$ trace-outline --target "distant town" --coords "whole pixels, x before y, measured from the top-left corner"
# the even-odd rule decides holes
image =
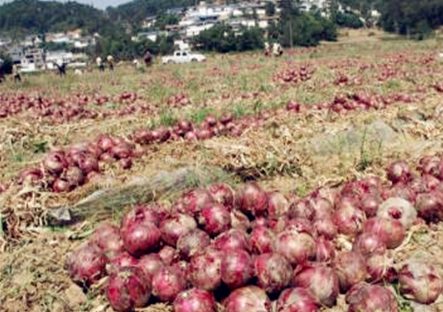
[[[147,16],[143,21],[141,27],[142,31],[132,36],[132,41],[150,40],[155,42],[160,35],[178,34],[178,40],[174,41],[176,49],[191,49],[190,40],[205,30],[222,23],[231,26],[234,31],[239,32],[246,27],[258,27],[264,29],[277,20],[280,12],[279,0],[270,1],[275,4],[275,14],[270,16],[266,11],[266,6],[269,1],[263,2],[244,2],[232,4],[208,4],[201,2],[196,6],[181,8],[167,9],[166,14],[177,18],[178,23],[173,25],[167,25],[165,29],[161,30],[156,27],[156,16]],[[85,67],[91,61],[86,53],[82,52],[95,45],[101,34],[97,33],[91,36],[84,36],[79,28],[71,31],[60,33],[47,33],[43,36],[28,36],[19,41],[0,35],[0,49],[5,51],[11,56],[13,63],[20,67],[21,72],[43,70],[51,70],[56,68],[55,63],[62,61],[69,67]],[[327,0],[306,0],[301,3],[300,10],[307,11],[314,7],[318,8],[323,16],[327,16]],[[53,50],[42,47],[43,42],[47,44],[64,44],[73,48],[75,53],[65,49]],[[373,11],[372,16],[377,17],[380,13]],[[341,4],[338,10],[343,10]]]

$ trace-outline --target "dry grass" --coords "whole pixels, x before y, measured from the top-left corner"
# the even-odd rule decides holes
[[[63,264],[67,251],[75,247],[94,225],[92,219],[72,227],[50,227],[46,223],[50,211],[55,208],[70,207],[96,190],[124,186],[135,179],[154,177],[163,171],[174,172],[184,167],[218,167],[235,183],[247,179],[255,179],[267,189],[302,195],[320,185],[334,185],[369,173],[384,177],[384,167],[388,160],[402,157],[414,164],[423,153],[440,153],[443,136],[441,95],[429,87],[422,93],[415,91],[418,85],[427,86],[443,78],[442,64],[435,60],[430,66],[417,63],[420,58],[435,53],[437,45],[431,41],[416,43],[398,41],[390,43],[371,43],[320,47],[315,49],[287,51],[282,59],[266,59],[257,54],[211,56],[206,64],[194,66],[155,66],[142,73],[127,67],[118,68],[114,76],[109,73],[87,73],[80,79],[69,74],[65,81],[50,75],[25,77],[24,86],[0,85],[0,92],[26,92],[42,96],[61,97],[79,93],[88,95],[103,94],[113,97],[126,90],[137,91],[140,101],[149,102],[156,108],[153,113],[100,120],[80,120],[61,125],[52,125],[45,119],[33,120],[31,116],[20,115],[3,119],[0,125],[0,180],[9,180],[25,167],[38,164],[44,153],[36,148],[42,144],[47,148],[57,145],[66,146],[72,143],[94,139],[99,132],[126,136],[140,127],[151,127],[184,116],[200,122],[208,112],[219,114],[228,110],[239,116],[252,115],[263,109],[283,108],[290,98],[311,105],[331,101],[337,92],[367,91],[382,94],[397,92],[411,94],[420,100],[407,106],[396,104],[382,111],[354,111],[341,116],[323,111],[311,111],[301,114],[286,114],[270,118],[257,128],[247,130],[239,137],[219,137],[195,144],[180,141],[149,147],[148,154],[136,161],[132,169],[124,172],[112,164],[102,168],[107,178],[97,184],[85,186],[67,195],[56,195],[39,188],[14,186],[0,197],[0,246],[0,305],[4,311],[107,311],[106,302],[98,290],[83,297],[68,279]],[[443,232],[439,227],[427,230],[418,229],[407,246],[397,253],[397,262],[407,259],[419,249],[426,250],[440,265],[442,248],[439,244]],[[287,85],[272,80],[275,74],[296,63],[306,64],[315,68],[312,79],[301,84]],[[394,139],[381,142],[376,135],[366,135],[367,128],[377,120],[394,129]],[[338,73],[361,76],[362,84],[338,87],[334,83]],[[190,98],[190,104],[179,108],[167,107],[168,97],[183,92]],[[385,81],[378,80],[382,66],[395,69],[397,75]],[[168,201],[189,186],[185,184],[174,188],[169,187],[163,199]],[[406,61],[396,64],[391,57],[402,52]],[[145,311],[170,311],[172,307],[154,306]],[[345,135],[349,131],[357,135],[357,143],[348,141]],[[363,63],[376,66],[360,72],[358,66]],[[340,306],[328,311],[346,311],[342,297]],[[124,200],[117,205],[120,212],[129,203]],[[437,311],[443,310],[440,302],[435,305]],[[416,116],[426,116],[425,120]]]

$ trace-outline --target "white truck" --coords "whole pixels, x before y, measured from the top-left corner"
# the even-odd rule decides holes
[[[207,58],[203,55],[198,53],[194,53],[188,50],[186,51],[175,51],[173,55],[171,56],[166,56],[162,57],[162,64],[177,64],[193,62],[204,62]]]

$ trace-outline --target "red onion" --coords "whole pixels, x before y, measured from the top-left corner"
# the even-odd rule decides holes
[[[382,182],[380,178],[376,176],[368,176],[362,180],[362,182],[368,193],[374,196],[381,194],[382,190]]]
[[[208,190],[209,192],[212,196],[215,201],[216,202],[224,206],[231,211],[233,207],[234,203],[234,193],[233,191],[228,185],[220,183],[221,184],[214,184],[210,186],[209,186]]]
[[[66,261],[66,267],[72,280],[76,283],[83,286],[89,286],[100,280],[105,274],[106,258],[100,249],[96,246],[92,244],[84,244],[79,247],[72,252],[68,257]]]
[[[338,229],[332,219],[328,218],[324,219],[323,219],[315,221],[313,225],[315,229],[315,230],[319,236],[323,236],[328,239],[331,239],[335,238],[338,232]]]
[[[107,135],[104,135],[100,136],[97,142],[97,146],[104,152],[110,151],[115,144],[114,140],[109,136]]]
[[[307,290],[303,288],[290,288],[283,291],[280,295],[277,302],[277,312],[314,312],[318,311],[318,307],[315,300],[311,294]]]
[[[267,208],[268,204],[268,199],[267,195],[261,188],[258,184],[254,183],[246,183],[239,189],[236,195],[236,200],[237,204],[241,211],[247,214],[251,214],[255,216],[259,216],[264,214]]]
[[[177,251],[177,250],[170,246],[166,245],[158,252],[158,254],[162,261],[165,265],[169,266],[174,262],[175,262],[179,259],[179,255]]]
[[[212,131],[207,129],[203,129],[197,132],[197,136],[199,140],[205,140],[210,139],[213,135]]]
[[[214,239],[213,244],[216,249],[221,250],[227,252],[231,250],[242,249],[249,250],[249,247],[246,233],[240,230],[232,229],[228,231],[221,234]]]
[[[271,309],[271,302],[268,297],[265,291],[260,288],[256,286],[251,285],[234,290],[222,303],[225,308],[225,312],[269,312]]]
[[[216,312],[216,303],[213,294],[209,293],[208,291],[196,288],[184,291],[177,295],[176,299],[174,300],[173,305],[174,312]]]
[[[443,201],[440,196],[435,192],[430,192],[432,193],[420,194],[418,195],[416,205],[417,212],[419,217],[423,219],[428,223],[437,223],[443,220]]]
[[[289,216],[292,218],[305,218],[311,220],[313,219],[315,211],[312,208],[308,200],[304,199],[302,199],[298,201],[294,201],[290,206],[289,211]]]
[[[136,266],[138,265],[138,259],[135,258],[125,251],[115,255],[109,262],[110,267],[108,268],[107,269],[108,273],[116,272],[117,271],[125,267]]]
[[[143,272],[149,285],[150,283],[151,285],[153,275],[158,271],[165,265],[159,255],[155,253],[152,253],[147,255],[142,256],[138,262],[138,266]]]
[[[222,114],[220,118],[220,122],[225,125],[233,121],[233,116],[230,112],[226,112]]]
[[[109,163],[113,163],[115,160],[114,156],[109,153],[105,153],[101,154],[101,155],[99,159],[102,162]]]
[[[315,236],[315,230],[312,224],[309,220],[302,218],[295,218],[297,219],[292,219],[287,221],[285,226],[285,230],[291,230],[295,231],[299,233],[306,233],[312,236]]]
[[[359,181],[354,181],[345,184],[340,192],[341,198],[360,200],[367,192],[367,190],[363,182]]]
[[[51,153],[47,154],[43,161],[43,165],[46,171],[50,173],[51,174],[58,174],[62,172],[68,165],[65,158],[64,153],[60,152],[49,152]]]
[[[194,287],[204,289],[208,291],[213,291],[221,285],[221,262],[224,255],[222,251],[215,250],[210,248],[208,248],[191,258],[188,274],[189,281],[191,282]]]
[[[99,171],[99,167],[97,159],[93,156],[89,154],[88,154],[83,158],[82,158],[79,164],[79,168],[83,171],[84,174],[88,174],[91,172],[97,172]]]
[[[178,125],[178,126],[183,133],[184,133],[188,132],[192,130],[192,126],[191,122],[183,118],[179,120]]]
[[[284,195],[278,192],[274,192],[269,194],[268,195],[268,217],[271,219],[278,220],[279,216],[285,215],[289,213],[289,206],[290,208],[289,202]]]
[[[417,212],[410,202],[404,199],[400,198],[390,198],[381,204],[377,213],[377,217],[394,220],[399,220],[406,229],[410,228],[414,222],[417,216]]]
[[[428,190],[433,190],[439,185],[440,181],[440,180],[433,176],[428,174],[426,174],[422,176],[422,180]]]
[[[129,158],[123,158],[125,159],[121,159],[119,160],[119,164],[121,168],[121,169],[126,170],[131,168],[133,163],[131,159]]]
[[[117,159],[122,159],[126,158],[131,157],[132,153],[132,151],[131,147],[128,143],[124,142],[121,143],[116,145],[111,148],[110,153],[111,154]]]
[[[409,182],[408,186],[410,187],[411,191],[417,194],[427,193],[429,190],[427,185],[424,180],[420,177],[415,177]]]
[[[399,183],[394,184],[392,188],[388,190],[384,190],[382,196],[385,200],[389,198],[402,198],[412,203],[415,203],[417,195],[410,185],[402,182],[397,182]]]
[[[292,267],[281,255],[273,253],[265,253],[256,257],[254,261],[254,267],[255,275],[258,281],[258,286],[265,290],[269,294],[274,294],[278,293],[288,286],[290,282],[292,274]]]
[[[213,203],[214,201],[211,195],[207,190],[201,189],[195,189],[197,190],[192,190],[188,192],[183,195],[183,200],[184,208],[186,209],[184,213],[190,214],[191,216],[195,216],[205,207]]]
[[[318,262],[328,262],[332,261],[335,257],[335,251],[333,243],[323,237],[321,237],[316,240],[316,244],[315,259]]]
[[[406,182],[410,180],[411,176],[411,171],[408,164],[404,161],[399,161],[391,163],[387,169],[387,178],[393,183],[402,182]]]
[[[403,295],[408,298],[424,304],[430,304],[436,301],[443,290],[443,284],[440,273],[437,270],[431,263],[417,260],[412,260],[401,269],[398,274],[398,278],[400,286],[400,290]]]
[[[293,230],[287,230],[282,232],[278,235],[275,248],[277,253],[278,253],[285,257],[293,267],[294,266],[306,262],[307,260],[315,258],[315,242],[313,238],[309,235],[305,233],[299,233]]]
[[[420,160],[420,164],[419,168],[422,172],[424,174],[428,174],[432,175],[436,177],[439,177],[440,173],[439,169],[441,161],[440,157],[436,156],[424,155]]]
[[[193,131],[190,131],[185,134],[184,139],[187,141],[193,142],[198,141],[198,138],[197,133]]]
[[[271,230],[264,226],[255,226],[249,237],[249,243],[252,253],[259,254],[268,253],[273,251],[274,247],[275,235]]]
[[[53,184],[52,187],[54,191],[54,192],[58,193],[69,192],[71,189],[70,183],[65,180],[61,179],[56,179]]]
[[[112,308],[116,311],[133,311],[134,308],[138,308],[145,307],[148,303],[151,293],[148,285],[141,270],[136,267],[127,267],[110,275],[107,291],[107,297]]]
[[[231,222],[231,217],[229,211],[223,206],[219,204],[212,204],[207,206],[201,210],[200,215],[198,219],[199,223],[203,228],[209,235],[214,236],[226,231],[230,228]]]
[[[155,249],[159,246],[161,235],[161,231],[152,223],[148,223],[136,222],[129,225],[122,234],[122,236],[126,249],[132,256],[139,257]]]
[[[109,223],[104,223],[95,229],[95,230],[91,238],[91,242],[99,247],[108,257],[115,253],[123,252],[124,248],[123,246],[123,242],[120,235],[120,230],[116,225]]]
[[[364,218],[364,213],[360,210],[356,201],[352,199],[341,199],[337,205],[337,209],[334,214],[334,222],[337,227],[339,232],[346,235],[350,235],[354,236],[360,232]]]
[[[253,265],[252,260],[249,254],[245,250],[241,249],[237,249],[226,252],[222,260],[221,265],[221,273],[222,281],[231,289],[239,288],[246,285],[251,278],[253,273]]]
[[[380,203],[380,202],[379,198],[371,194],[367,194],[361,198],[361,208],[365,214],[367,218],[370,218],[376,216]]]
[[[252,228],[254,228],[258,226],[265,226],[265,227],[269,226],[269,222],[268,218],[264,217],[265,216],[262,216],[255,218],[253,222],[252,220],[251,227]]]
[[[211,127],[215,126],[217,124],[217,120],[215,116],[210,114],[205,117],[205,119],[206,123]]]
[[[250,228],[250,222],[247,216],[237,210],[233,210],[230,214],[231,220],[231,228],[236,229],[247,232]]]
[[[187,233],[192,230],[197,228],[197,224],[194,219],[190,216],[183,214],[175,214],[175,215],[167,219],[162,222],[160,227],[163,241],[171,246],[175,247],[178,240],[181,236]]]
[[[167,267],[161,267],[159,271],[154,274],[152,280],[152,294],[157,297],[160,301],[165,302],[173,302],[178,294],[182,291],[186,289],[186,282],[181,275],[177,271]]]
[[[43,175],[42,171],[40,169],[36,168],[31,168],[33,169],[27,169],[23,171],[19,174],[18,183],[19,184],[28,184],[33,185],[37,183],[42,179]]]
[[[183,235],[178,239],[177,244],[177,248],[179,252],[184,259],[188,259],[192,257],[196,252],[210,245],[211,241],[209,235],[205,232],[199,229],[194,229]]]
[[[396,248],[401,245],[406,234],[405,229],[399,221],[379,218],[371,218],[364,223],[363,228],[363,233],[369,233],[376,236],[385,244],[388,249],[392,249]]]
[[[121,222],[120,226],[123,233],[127,227],[131,224],[137,222],[135,223],[140,223],[147,224],[152,223],[158,227],[160,218],[157,212],[157,207],[153,206],[149,206],[138,204],[134,208],[124,215]]]
[[[367,259],[366,264],[367,262],[367,269],[370,277],[366,280],[372,283],[377,283],[383,280],[388,282],[392,282],[396,279],[397,275],[396,271],[391,265],[392,260],[387,257],[386,253],[379,252],[371,255]]]
[[[323,219],[332,218],[334,210],[333,206],[329,200],[324,198],[314,198],[310,200],[309,205],[313,212],[313,217],[315,220],[319,220]]]
[[[344,294],[350,288],[354,285],[365,280],[368,276],[368,274],[365,260],[362,254],[353,250],[348,252],[343,252],[338,254],[335,260],[334,264],[334,268],[339,278],[340,289]]]
[[[346,301],[349,305],[348,312],[356,312],[360,311],[375,312],[398,312],[398,305],[395,297],[393,293],[389,290],[381,286],[375,285],[371,285],[363,282],[355,285],[350,289],[346,295]]]
[[[363,256],[367,257],[374,254],[382,254],[385,252],[386,248],[384,243],[380,237],[370,232],[359,234],[354,241],[352,249],[354,251],[360,252]]]
[[[66,170],[65,175],[66,180],[70,186],[70,188],[74,188],[83,184],[85,179],[84,175],[82,171],[82,170],[77,167],[70,167]]]
[[[174,262],[171,266],[171,269],[176,271],[183,279],[183,280],[188,281],[189,277],[188,279],[189,263],[186,261],[185,261],[181,260],[183,261],[178,261]]]
[[[301,269],[301,271],[295,270],[292,282],[294,287],[299,287],[307,289],[313,296],[318,304],[330,307],[335,306],[339,292],[339,281],[337,273],[333,269],[321,264],[317,264],[312,266],[307,266]]]

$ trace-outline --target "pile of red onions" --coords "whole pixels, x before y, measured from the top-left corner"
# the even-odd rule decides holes
[[[404,242],[408,228],[418,221],[421,211],[416,211],[412,203],[403,198],[382,199],[386,188],[375,176],[360,180],[351,182],[338,189],[319,188],[304,198],[263,190],[257,183],[245,183],[236,190],[224,184],[211,185],[207,188],[188,191],[167,209],[157,205],[137,205],[124,216],[119,227],[107,222],[98,227],[89,242],[70,253],[66,266],[73,281],[87,288],[108,274],[107,295],[111,306],[117,311],[127,311],[159,301],[172,304],[175,311],[216,311],[216,302],[220,302],[227,311],[270,311],[274,299],[278,311],[318,311],[322,306],[335,307],[339,294],[345,294],[350,311],[395,311],[397,304],[394,294],[385,285],[397,280],[400,291],[407,299],[423,304],[433,304],[443,289],[443,281],[436,267],[426,262],[410,262],[400,269],[392,267],[389,250],[397,248]],[[404,162],[389,166],[388,177],[395,183],[410,183],[415,178]],[[61,172],[60,157],[58,153],[49,163],[52,173]],[[103,140],[100,147],[112,147],[109,141]],[[351,244],[344,248],[342,242],[344,238]]]

